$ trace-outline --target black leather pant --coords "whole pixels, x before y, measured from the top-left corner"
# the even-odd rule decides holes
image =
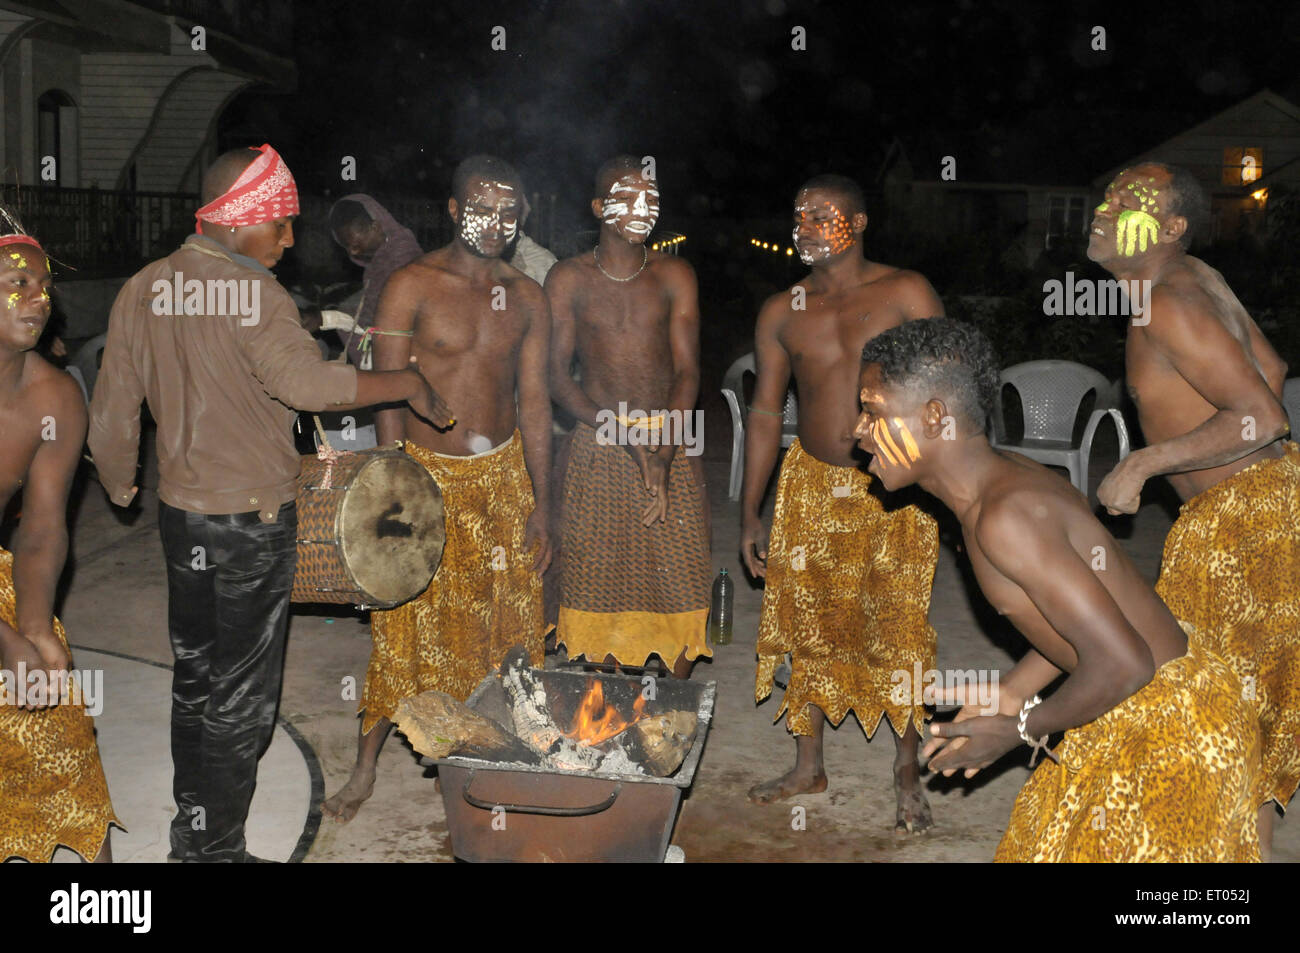
[[[290,594],[296,563],[296,506],[292,501],[281,507],[277,523],[261,523],[257,514],[207,515],[185,511],[160,503],[160,532],[167,566],[170,640],[175,658],[171,728],[176,814],[169,833],[172,853],[186,860],[240,862],[246,859],[244,827],[255,784],[258,760],[270,742],[280,694]]]

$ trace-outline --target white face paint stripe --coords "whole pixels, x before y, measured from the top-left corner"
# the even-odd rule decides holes
[[[620,180],[611,184],[608,197],[602,201],[602,221],[617,228],[622,220],[621,230],[625,234],[640,237],[648,236],[655,226],[659,216],[659,190],[642,182],[631,184]]]
[[[624,202],[615,202],[610,200],[606,200],[603,206],[604,221],[611,222],[628,213],[628,205]]]

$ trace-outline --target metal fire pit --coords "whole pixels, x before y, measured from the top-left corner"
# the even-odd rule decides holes
[[[656,698],[645,705],[648,716],[674,709],[696,710],[698,721],[696,737],[680,768],[670,777],[563,770],[458,757],[436,759],[453,852],[458,859],[474,862],[663,862],[683,792],[691,784],[706,740],[713,710],[716,683],[663,679],[655,682]],[[644,684],[638,677],[534,670],[545,686],[552,714],[558,724],[568,724],[591,680],[600,680],[606,701],[627,717]],[[485,678],[466,702],[474,710],[508,725],[505,692],[496,673]]]

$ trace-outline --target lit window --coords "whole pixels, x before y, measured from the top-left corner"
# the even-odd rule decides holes
[[[1263,164],[1262,149],[1258,147],[1230,147],[1223,150],[1222,185],[1247,185],[1257,180],[1263,175]]]

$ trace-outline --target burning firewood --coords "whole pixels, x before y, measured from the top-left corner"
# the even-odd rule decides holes
[[[480,714],[446,693],[434,690],[398,702],[393,719],[394,723],[419,753],[432,758],[444,758],[452,755],[531,764],[541,763],[542,758],[519,738],[512,735],[496,722]]]
[[[442,692],[432,691],[399,702],[393,720],[418,752],[434,759],[458,756],[612,774],[648,774],[665,778],[679,767],[696,738],[697,718],[693,711],[676,710],[653,714],[646,712],[646,696],[639,694],[628,713],[606,700],[603,682],[598,678],[591,679],[568,725],[557,724],[542,675],[530,667],[527,653],[520,647],[508,653],[499,671],[508,717],[504,726]]]
[[[515,735],[539,753],[546,754],[561,738],[563,733],[550,716],[545,687],[530,666],[526,650],[520,645],[507,652],[499,671]]]
[[[566,727],[555,723],[544,685],[530,665],[526,654],[521,647],[508,654],[499,670],[515,732],[548,762],[561,769],[668,776],[680,766],[695,739],[698,718],[693,711],[673,711],[651,716],[645,712],[646,697],[638,696],[629,722],[605,698],[600,679],[593,679],[574,716],[573,724]]]
[[[695,741],[698,719],[694,711],[678,710],[646,718],[633,724],[624,734],[630,736],[626,745],[633,760],[641,763],[649,774],[659,777],[669,777],[681,764]]]

